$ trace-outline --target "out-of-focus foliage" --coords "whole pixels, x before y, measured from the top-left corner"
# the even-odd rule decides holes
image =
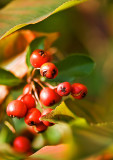
[[[38,134],[33,141],[32,146],[35,151],[41,148],[35,155],[38,154],[38,158],[47,159],[73,159],[86,159],[90,157],[94,160],[99,159],[103,160],[106,158],[100,154],[105,154],[112,159],[113,145],[113,98],[113,73],[112,75],[113,67],[113,5],[112,1],[103,1],[91,0],[76,7],[74,7],[52,15],[40,23],[32,24],[22,28],[23,30],[31,33],[29,34],[20,34],[22,35],[20,39],[10,37],[16,36],[23,32],[21,30],[2,40],[0,44],[0,61],[3,61],[5,67],[4,59],[9,59],[10,63],[10,57],[16,55],[21,52],[25,51],[30,42],[32,44],[35,38],[44,36],[44,31],[49,37],[50,32],[59,32],[60,36],[58,40],[52,44],[51,49],[55,58],[55,63],[58,64],[59,70],[61,66],[64,71],[60,74],[60,81],[65,81],[63,73],[68,73],[66,80],[71,81],[71,76],[73,76],[74,82],[80,82],[85,84],[88,88],[88,94],[85,100],[74,100],[70,95],[70,99],[63,98],[64,102],[57,106],[54,111],[42,118],[57,123],[55,126],[50,127],[47,131],[42,134]],[[12,136],[7,139],[8,133],[12,132],[7,124],[4,127],[4,120],[3,120],[0,127],[3,129],[1,133],[4,137],[1,142],[12,142]],[[28,129],[26,125],[24,125],[24,119],[21,120],[13,119],[13,124],[10,122],[16,131],[17,134],[21,134],[19,130]],[[17,88],[15,87],[10,93],[10,100],[15,99],[22,93],[22,85]],[[70,58],[72,53],[77,53],[79,57],[82,57],[82,61],[75,56],[75,59],[71,66],[71,68],[68,72],[67,66],[69,67]],[[91,72],[94,66],[94,62],[88,57],[92,57],[96,64],[95,69],[91,74]],[[86,68],[88,75],[80,77],[81,69],[82,67],[82,73],[86,73]],[[58,144],[63,144],[64,153],[58,145]],[[23,49],[21,50],[17,49],[18,48],[23,44]],[[63,67],[62,63],[66,60],[66,65]],[[69,145],[65,151],[65,144]],[[0,153],[4,156],[2,148]],[[76,1],[71,1],[72,6]],[[52,146],[43,147],[46,145],[56,145]],[[13,52],[10,52],[10,48],[13,48]],[[56,158],[55,155],[62,155]],[[57,39],[54,34],[53,39]],[[49,44],[50,37],[46,45]],[[1,108],[5,111],[5,106]],[[63,155],[59,154],[61,150]],[[61,63],[57,63],[58,59]],[[79,78],[77,73],[79,70]],[[83,61],[85,65],[82,66]],[[11,135],[16,136],[13,133]]]

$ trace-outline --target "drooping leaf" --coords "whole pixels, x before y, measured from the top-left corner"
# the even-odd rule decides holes
[[[32,69],[33,67],[30,62],[30,56],[32,52],[36,49],[43,49],[44,51],[44,43],[45,37],[42,37],[34,39],[28,47],[26,57],[26,63],[30,71]]]
[[[65,81],[72,82],[74,81],[76,77],[80,77],[87,76],[93,71],[95,64],[93,60],[89,57],[84,55],[72,54],[72,55],[67,57],[63,60],[58,62],[57,64],[56,62],[57,69],[58,67],[59,72],[58,76],[54,79],[52,80],[48,80],[52,82],[54,81],[55,82],[61,82]]]
[[[29,24],[32,24],[37,23],[43,20],[48,17],[54,13],[55,13],[62,10],[85,1],[86,0],[80,0],[82,1],[76,0],[72,0],[74,1],[68,0],[54,0],[56,1],[50,0],[51,1],[43,0],[38,1],[36,0],[27,0],[27,2],[22,0],[14,0],[16,1],[12,1],[5,7],[1,10],[0,11],[0,37],[4,38],[5,37],[15,31]]]
[[[15,86],[19,84],[20,82],[21,84],[21,80],[16,77],[10,72],[1,68],[0,69],[0,84],[10,86]]]

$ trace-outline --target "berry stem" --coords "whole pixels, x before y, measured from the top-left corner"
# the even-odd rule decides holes
[[[44,88],[44,87],[40,81],[39,79],[34,78],[33,80],[37,83],[43,88]]]
[[[41,108],[44,109],[40,101],[38,94],[37,94],[35,86],[33,82],[32,81],[32,86],[34,93],[35,99],[36,97],[36,101],[38,101]]]
[[[43,82],[45,85],[52,89],[58,88],[56,87],[58,86],[53,86],[47,82]]]

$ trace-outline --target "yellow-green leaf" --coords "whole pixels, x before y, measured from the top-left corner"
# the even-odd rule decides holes
[[[57,12],[67,8],[85,1],[86,0],[48,0],[50,1],[44,0],[27,0],[27,4],[25,0],[14,0],[9,3],[3,8],[0,11],[0,35],[1,39],[7,36],[13,32],[29,24],[32,24],[37,23],[43,20],[53,14]]]

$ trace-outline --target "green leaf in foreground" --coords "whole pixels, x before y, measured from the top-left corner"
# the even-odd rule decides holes
[[[44,43],[45,37],[39,37],[41,38],[37,38],[32,41],[28,47],[26,57],[26,63],[30,71],[32,68],[33,68],[30,62],[30,56],[32,52],[36,49],[43,49],[44,51]]]
[[[14,86],[18,85],[20,82],[21,84],[21,80],[16,77],[10,72],[1,68],[0,69],[0,83],[1,85]]]
[[[95,64],[93,60],[89,57],[84,55],[72,54],[72,55],[67,57],[63,60],[58,62],[57,64],[56,62],[56,66],[58,67],[59,72],[58,76],[54,79],[51,81],[57,82],[61,82],[65,81],[72,82],[74,81],[76,77],[80,77],[87,76],[93,71]]]
[[[64,122],[71,122],[73,120],[78,120],[78,117],[71,112],[71,111],[67,106],[64,101],[51,112],[45,116],[42,117],[43,120],[47,120],[54,123],[61,122],[61,121]]]
[[[83,2],[87,0],[48,0],[50,1],[44,0],[27,0],[27,4],[25,0],[15,0],[13,1],[12,1],[5,7],[1,10],[0,11],[0,37],[4,38],[5,37],[15,31],[29,24],[32,24],[37,23],[45,19],[51,15],[57,12],[62,10],[73,6]]]

